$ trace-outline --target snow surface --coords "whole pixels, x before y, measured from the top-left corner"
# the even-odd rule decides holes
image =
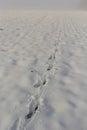
[[[1,12],[0,15],[0,130],[87,130],[87,12],[74,12],[69,13],[53,12],[12,12]]]

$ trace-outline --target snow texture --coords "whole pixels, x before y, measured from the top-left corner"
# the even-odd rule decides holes
[[[36,12],[32,11],[30,12],[6,12],[0,13],[0,130],[87,130],[87,69],[87,12],[65,12],[67,13],[59,12]]]

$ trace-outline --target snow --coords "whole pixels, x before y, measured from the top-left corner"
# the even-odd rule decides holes
[[[32,11],[28,12],[1,12],[0,15],[0,130],[54,130],[87,130],[87,76],[87,16],[86,12],[50,12],[36,12]]]

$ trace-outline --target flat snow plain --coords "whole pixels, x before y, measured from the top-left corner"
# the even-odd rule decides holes
[[[74,12],[68,13],[59,12],[61,13],[53,12],[36,12],[32,11],[30,12],[1,12],[0,15],[0,130],[87,130],[87,12]]]

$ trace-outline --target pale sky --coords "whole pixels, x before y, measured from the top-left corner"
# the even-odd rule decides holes
[[[15,8],[20,9],[65,9],[69,8],[72,9],[76,8],[74,9],[78,8],[76,9],[83,7],[81,8],[87,7],[87,0],[0,0],[0,7],[1,9],[6,8],[10,8],[8,9],[12,8],[17,9]]]

